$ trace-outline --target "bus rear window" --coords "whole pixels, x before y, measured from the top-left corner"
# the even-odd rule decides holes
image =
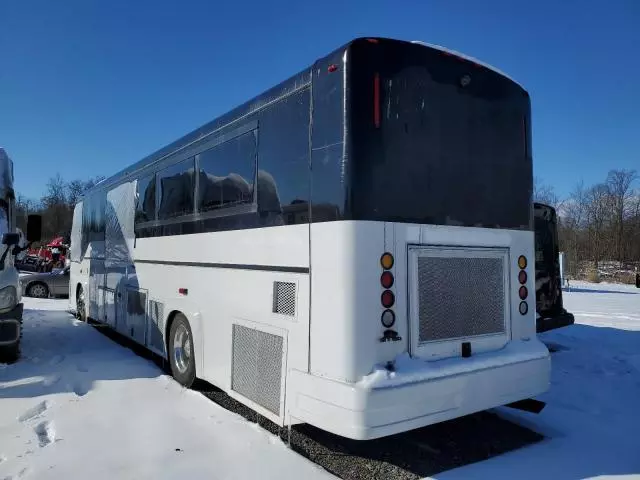
[[[531,229],[531,204],[532,164],[527,150],[528,96],[518,85],[494,71],[420,45],[383,43],[354,49],[351,81],[352,183],[352,215],[354,219],[516,229]]]

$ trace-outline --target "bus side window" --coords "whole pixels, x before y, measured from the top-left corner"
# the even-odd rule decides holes
[[[256,131],[250,131],[234,138],[203,152],[198,155],[199,190],[198,195],[198,212],[205,212],[229,206],[249,203],[253,201],[254,182],[256,157]]]
[[[158,220],[163,220],[194,213],[194,191],[195,187],[194,168],[194,157],[190,158],[170,166],[158,172],[156,185],[159,191],[160,202],[157,210]]]
[[[288,224],[301,224],[309,222],[310,175],[309,156],[310,89],[308,88],[274,103],[259,114],[258,173],[258,208],[261,213],[275,217],[270,221]]]
[[[156,188],[155,175],[150,175],[137,181],[136,190],[136,203],[135,222],[136,226],[140,223],[142,223],[156,220],[155,197]]]

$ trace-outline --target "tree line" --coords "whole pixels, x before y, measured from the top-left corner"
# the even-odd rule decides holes
[[[76,204],[82,197],[86,191],[103,179],[103,177],[97,177],[84,180],[77,180],[65,181],[59,173],[47,182],[44,194],[40,199],[34,200],[18,194],[16,200],[16,219],[18,228],[26,232],[27,215],[32,214],[42,214],[42,239],[45,243],[57,237],[64,237],[68,243],[71,231],[73,216],[73,210]]]
[[[636,170],[611,170],[603,182],[587,186],[583,182],[579,182],[567,198],[559,198],[552,186],[544,184],[537,179],[534,183],[534,200],[554,206],[558,213],[558,231],[560,250],[565,252],[568,262],[568,273],[574,278],[587,278],[596,282],[604,276],[614,280],[632,281],[635,269],[640,267],[640,178]]]
[[[602,272],[629,277],[635,268],[640,268],[640,177],[636,170],[611,170],[604,181],[588,186],[582,182],[578,183],[567,198],[560,198],[552,187],[535,178],[534,185],[534,200],[553,206],[558,211],[558,231],[560,250],[566,253],[568,273],[574,278],[589,277],[596,281]],[[19,228],[26,229],[27,214],[40,213],[43,218],[43,242],[61,236],[69,238],[71,230],[74,206],[87,190],[103,179],[103,177],[66,181],[58,174],[48,180],[44,195],[37,201],[18,195],[17,202],[17,219]]]

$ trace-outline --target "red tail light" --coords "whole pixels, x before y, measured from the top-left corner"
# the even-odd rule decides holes
[[[395,297],[392,291],[388,290],[386,290],[382,293],[381,298],[381,302],[384,308],[390,308],[394,305],[395,301]]]
[[[518,277],[520,285],[521,284],[526,284],[527,280],[527,276],[526,271],[522,270],[519,273]]]
[[[394,283],[394,278],[393,274],[389,271],[386,271],[382,273],[380,281],[381,281],[381,285],[386,289],[388,289],[392,287]]]
[[[526,299],[528,295],[528,291],[526,287],[525,286],[521,286],[519,290],[519,296],[521,300],[525,300]]]

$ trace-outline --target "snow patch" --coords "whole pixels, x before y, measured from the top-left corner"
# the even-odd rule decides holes
[[[377,365],[371,373],[360,380],[357,384],[364,388],[384,388],[413,383],[467,373],[471,371],[498,367],[509,363],[530,361],[546,357],[548,353],[547,349],[538,342],[513,341],[499,351],[480,353],[473,356],[473,361],[461,363],[459,358],[454,358],[432,361],[416,358],[412,358],[406,353],[397,356],[393,363],[393,369],[389,370],[385,365]]]

